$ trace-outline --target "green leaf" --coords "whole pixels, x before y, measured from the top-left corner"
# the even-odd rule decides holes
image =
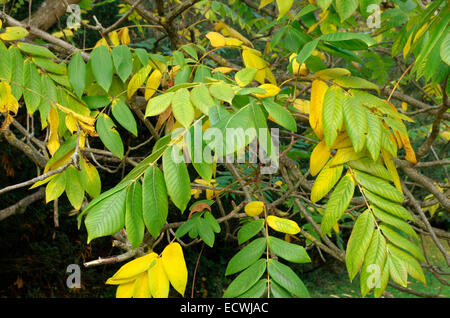
[[[450,65],[450,33],[447,33],[447,34],[441,44],[440,49],[440,55],[442,60],[448,65]]]
[[[387,263],[389,267],[390,276],[394,282],[404,287],[407,287],[407,270],[405,265],[401,259],[391,253],[389,253],[387,257]]]
[[[343,111],[344,119],[346,130],[352,143],[355,152],[360,152],[363,148],[365,143],[366,137],[367,127],[366,109],[359,103],[358,99],[351,96],[345,96],[343,106]]]
[[[111,107],[112,113],[116,121],[123,127],[130,132],[135,136],[138,134],[136,121],[131,111],[127,105],[120,99],[115,99],[117,100],[114,100]]]
[[[19,42],[18,41],[17,46],[22,52],[36,56],[51,58],[57,59],[55,58],[57,58],[49,49],[44,46],[37,45],[25,42]]]
[[[24,65],[24,85],[25,87],[23,91],[24,100],[29,114],[33,114],[37,110],[41,100],[40,93],[41,95],[41,78],[38,73],[37,69],[33,63],[29,60],[25,60]]]
[[[423,271],[422,268],[419,263],[416,259],[406,252],[393,245],[389,243],[388,242],[388,247],[389,251],[399,259],[401,259],[403,263],[406,267],[408,274],[417,280],[423,283],[424,284],[426,284],[426,279]]]
[[[0,48],[0,59],[2,62],[2,66],[0,69],[0,78],[8,80],[10,80],[13,72],[11,60],[12,58],[10,52],[4,45],[1,41]]]
[[[326,11],[327,8],[331,5],[332,1],[333,0],[316,0],[317,5],[323,10],[321,11]]]
[[[238,272],[248,267],[257,261],[261,256],[264,252],[266,248],[266,239],[261,237],[254,240],[247,245],[235,255],[232,258],[229,262],[226,269],[225,275],[230,275]]]
[[[238,84],[240,87],[244,87],[251,83],[255,77],[257,73],[258,70],[254,68],[246,68],[242,69],[235,74],[235,80]]]
[[[321,230],[322,234],[328,234],[330,230],[334,227],[345,211],[349,204],[353,196],[355,185],[353,179],[350,175],[345,175],[338,183],[335,189],[332,193],[328,202],[325,209],[323,219],[322,217]]]
[[[190,95],[191,97],[192,104],[203,113],[208,116],[210,107],[214,105],[215,103],[209,92],[208,88],[204,85],[200,85],[193,88]]]
[[[113,121],[105,114],[101,114],[98,118],[96,122],[96,130],[101,140],[106,147],[110,151],[119,158],[122,159],[124,152],[124,148],[122,140],[119,134],[116,130]]]
[[[172,145],[165,150],[162,161],[163,163],[164,178],[166,183],[168,193],[175,206],[183,212],[186,208],[191,196],[191,189],[189,175],[183,156],[180,152],[180,150],[177,145]]]
[[[143,216],[144,222],[149,232],[155,239],[159,237],[160,232],[166,221],[168,213],[168,199],[166,186],[163,175],[156,165],[150,165],[144,174],[143,185]]]
[[[261,298],[264,293],[266,289],[267,285],[267,279],[261,279],[244,293],[237,297],[242,298]]]
[[[317,38],[305,44],[300,51],[297,56],[297,63],[300,65],[306,61],[311,55],[312,53],[316,48],[319,42],[319,38]]]
[[[385,199],[366,189],[364,192],[365,196],[366,196],[370,203],[375,205],[381,209],[401,218],[405,220],[410,220],[412,221],[413,219],[410,213],[404,208],[400,205],[394,202]]]
[[[276,164],[278,162],[278,158],[275,146],[274,145],[267,125],[267,121],[265,116],[260,106],[256,102],[252,101],[248,107],[250,115],[252,119],[259,144],[259,145],[265,152],[272,162],[272,164]],[[249,136],[248,141],[249,142],[253,141],[253,137],[252,132],[248,135],[246,131],[246,136]],[[247,128],[251,128],[248,125]]]
[[[95,109],[102,108],[110,104],[111,102],[111,100],[109,96],[107,95],[96,95],[92,96],[83,96],[82,99],[88,106],[91,109]]]
[[[360,171],[356,171],[355,176],[358,183],[363,187],[380,196],[389,200],[401,203],[403,202],[404,198],[403,194],[396,188],[383,179],[370,175]]]
[[[297,131],[297,125],[295,119],[291,113],[286,109],[277,103],[272,100],[268,98],[262,99],[264,107],[267,111],[272,117],[276,123],[289,130],[295,132]]]
[[[366,110],[367,128],[366,147],[370,154],[372,159],[376,161],[380,155],[381,147],[382,130],[381,121],[378,117],[368,110]]]
[[[379,92],[378,86],[377,85],[362,78],[351,76],[345,76],[334,79],[335,83],[345,88],[364,89],[371,89],[375,90]]]
[[[268,272],[271,278],[282,287],[291,293],[301,298],[309,298],[310,296],[308,291],[303,283],[299,277],[295,273],[292,269],[285,265],[275,260],[270,259],[268,263]]]
[[[249,222],[242,226],[238,233],[238,244],[240,245],[247,241],[259,233],[264,226],[264,219],[259,219],[257,220],[253,220]]]
[[[140,181],[136,181],[128,188],[126,200],[125,215],[125,227],[128,239],[133,249],[139,247],[143,240],[145,228],[143,219],[142,188]]]
[[[368,35],[363,33],[341,32],[337,32],[335,33],[330,33],[324,34],[319,38],[324,41],[330,42],[335,45],[344,49],[353,50],[364,50],[373,45],[377,44],[377,41],[372,38]]]
[[[194,109],[190,99],[190,93],[186,88],[182,88],[174,93],[172,100],[172,108],[173,114],[176,120],[182,125],[186,128],[188,128],[194,119]]]
[[[88,234],[88,243],[94,239],[100,237],[114,234],[124,227],[125,223],[125,205],[127,190],[123,189],[107,197],[91,208],[85,220],[85,224]]]
[[[400,218],[399,218],[384,211],[374,206],[372,206],[372,210],[375,217],[380,221],[393,226],[393,227],[398,229],[402,231],[406,234],[412,237],[418,242],[421,241],[419,237],[412,227],[406,222]]]
[[[165,111],[170,105],[175,94],[174,92],[167,92],[165,93],[157,96],[150,99],[148,102],[146,110],[145,117],[158,115]]]
[[[234,90],[233,90],[231,85],[222,82],[218,83],[215,83],[211,84],[209,90],[212,96],[222,101],[223,101],[227,102],[231,104],[232,100],[234,97]]]
[[[89,62],[94,77],[99,85],[107,92],[108,92],[112,82],[113,72],[113,64],[111,56],[107,47],[103,45],[96,47],[92,52]]]
[[[215,239],[214,231],[212,229],[209,223],[203,218],[198,218],[197,227],[198,233],[200,237],[204,242],[204,243],[210,247],[213,247]]]
[[[11,86],[13,95],[18,101],[22,95],[23,91],[22,85],[24,84],[24,74],[23,70],[24,66],[23,58],[19,50],[15,46],[10,46],[9,50],[11,61],[11,69],[14,70],[11,75],[11,79],[12,81]]]
[[[80,99],[83,94],[84,90],[86,86],[86,65],[80,53],[76,52],[71,59],[68,66],[68,75],[70,83],[76,94]]]
[[[84,197],[84,190],[81,184],[78,176],[79,174],[77,169],[73,166],[69,166],[65,171],[66,179],[66,186],[65,191],[70,203],[76,210],[80,210]]]
[[[269,235],[268,241],[270,250],[278,256],[290,262],[297,263],[307,263],[312,262],[306,251],[302,246],[295,244],[290,243],[275,237]]]
[[[125,82],[131,74],[133,65],[131,52],[128,46],[121,45],[113,48],[112,53],[112,57],[116,71],[121,80],[125,83]]]
[[[379,225],[379,226],[383,233],[390,242],[407,251],[423,262],[427,262],[423,254],[419,248],[413,243],[406,238],[395,231],[394,229],[387,225],[383,224]]]
[[[361,270],[360,279],[360,287],[362,296],[365,297],[370,290],[376,287],[381,285],[381,277],[386,260],[387,252],[386,242],[384,238],[379,230],[375,230],[372,235],[369,246],[366,252]]]
[[[203,217],[208,223],[213,231],[213,232],[218,233],[220,233],[221,229],[219,224],[215,218],[210,212],[206,212]]]
[[[362,265],[365,257],[365,255],[371,241],[372,235],[374,229],[375,221],[371,213],[367,210],[360,215],[357,219],[355,223],[350,237],[347,245],[346,256],[346,265],[349,275],[351,281],[355,277]]]
[[[212,177],[213,171],[213,160],[210,148],[206,145],[203,139],[202,125],[200,121],[191,127],[185,137],[185,140],[188,150],[191,161],[195,169],[204,181],[210,182]]]
[[[392,177],[389,173],[387,169],[381,164],[372,160],[372,159],[365,157],[367,158],[362,158],[357,160],[348,162],[349,166],[355,169],[360,170],[388,181],[392,181]]]
[[[237,276],[231,283],[228,287],[223,296],[223,298],[233,298],[243,294],[251,288],[262,276],[266,269],[266,259],[260,259],[255,262],[249,267]]]
[[[67,74],[67,69],[65,64],[63,63],[58,64],[47,58],[38,57],[34,57],[32,60],[35,65],[48,72],[55,73],[53,74],[63,75]]]
[[[343,114],[344,92],[339,86],[333,85],[327,89],[324,97],[323,106],[323,124],[324,138],[327,145],[330,149],[337,137],[337,132],[341,127],[343,123]]]
[[[342,22],[349,18],[356,10],[358,8],[359,2],[358,0],[336,0],[336,10],[338,13]]]
[[[276,281],[271,280],[270,282],[270,286],[271,296],[275,298],[292,298],[292,294],[275,282]]]

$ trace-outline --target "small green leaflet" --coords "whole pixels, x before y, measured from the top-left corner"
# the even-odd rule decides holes
[[[105,114],[101,114],[98,118],[96,122],[96,131],[98,132],[99,136],[106,148],[119,158],[122,159],[124,152],[124,148],[122,140],[119,134],[115,128],[114,124],[110,117]]]
[[[131,111],[127,105],[120,99],[117,99],[113,101],[111,108],[112,109],[112,113],[115,119],[119,124],[130,132],[135,136],[137,136],[137,126],[136,121]]]

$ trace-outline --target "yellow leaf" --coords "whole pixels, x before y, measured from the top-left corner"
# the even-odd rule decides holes
[[[211,45],[214,47],[223,47],[226,45],[226,41],[225,37],[221,34],[217,32],[210,32],[206,34],[206,36],[210,41]]]
[[[383,149],[381,149],[381,152],[383,159],[385,165],[392,177],[394,184],[399,191],[403,193],[399,176],[393,160],[393,158],[390,153]]]
[[[214,73],[219,72],[223,74],[228,74],[234,71],[235,71],[235,69],[228,67],[218,67],[214,69],[213,68],[212,73]]]
[[[332,188],[337,182],[340,178],[343,170],[343,165],[332,167],[328,163],[321,171],[314,182],[313,186],[311,190],[311,201],[314,203],[318,201],[324,197]]]
[[[147,83],[145,93],[145,99],[148,100],[153,96],[157,89],[160,85],[162,76],[162,73],[157,69],[155,69],[149,77],[147,81]]]
[[[318,26],[324,21],[325,21],[328,16],[329,12],[327,9],[326,11],[318,14],[320,18],[320,20],[318,21],[310,27],[309,28],[307,31],[307,35],[308,34],[314,31],[317,27]]]
[[[292,66],[293,74],[296,75],[305,76],[309,74],[309,71],[305,63],[299,64],[296,59],[297,58],[297,54],[296,53],[292,53],[289,58],[289,61],[292,62]]]
[[[273,2],[275,0],[261,0],[259,7],[259,9],[260,9],[269,4]]]
[[[412,40],[412,38],[414,34],[414,32],[412,32],[409,37],[406,43],[403,48],[403,58],[407,58],[406,57],[408,54],[411,48]]]
[[[335,141],[331,147],[331,149],[339,149],[343,148],[352,147],[352,144],[350,139],[347,133],[343,133],[345,134],[339,134]]]
[[[170,244],[163,250],[162,255],[162,262],[166,273],[170,282],[176,291],[177,291],[184,296],[184,294],[187,282],[188,274],[186,265],[182,249],[179,243],[174,242]]]
[[[405,112],[406,112],[408,108],[408,104],[406,102],[402,102],[401,105],[402,110]]]
[[[66,28],[66,29],[52,33],[53,36],[57,38],[70,38],[74,36],[74,34],[71,29]]]
[[[272,215],[271,215],[266,218],[267,225],[269,226],[276,231],[287,234],[294,235],[300,232],[300,229],[297,223],[293,221],[288,219],[282,218]]]
[[[325,81],[344,76],[350,76],[351,72],[348,70],[344,68],[331,68],[329,69],[324,69],[316,72],[315,75],[316,77]]]
[[[169,293],[169,280],[163,266],[161,258],[157,258],[154,265],[148,270],[149,287],[151,295],[155,298],[167,298]]]
[[[259,98],[271,97],[277,95],[281,90],[278,86],[271,84],[263,84],[257,87],[265,90],[267,92],[264,94],[257,94],[255,93],[254,95]]]
[[[230,37],[226,37],[228,38],[225,38],[225,45],[228,46],[240,46],[244,43],[240,40],[235,38]]]
[[[61,111],[65,113],[65,114],[69,114],[71,115],[81,123],[82,122],[86,124],[86,125],[93,126],[95,122],[95,118],[90,116],[87,116],[79,114],[68,108],[58,103],[53,104]]]
[[[310,161],[310,172],[312,176],[314,176],[318,174],[325,165],[330,157],[331,155],[330,151],[327,146],[324,140],[323,140],[318,144],[316,145],[311,154]]]
[[[49,140],[47,144],[47,147],[52,157],[54,154],[60,146],[58,135],[59,119],[59,115],[57,109],[51,106],[48,119],[50,132],[49,136]]]
[[[337,233],[339,233],[339,226],[337,222],[333,227],[333,230]]]
[[[253,217],[253,216],[257,216],[263,212],[264,206],[264,202],[260,201],[254,201],[247,204],[246,203],[245,209],[245,213],[250,216]]]
[[[350,161],[357,160],[363,157],[364,153],[360,152],[356,153],[353,147],[349,147],[345,148],[339,148],[335,155],[330,162],[331,167],[343,164]]]
[[[118,34],[120,40],[123,45],[129,45],[131,41],[130,38],[129,34],[129,30],[128,27],[124,27],[126,28],[121,29]]]
[[[134,285],[133,298],[150,298],[151,294],[149,286],[148,274],[147,271],[142,273],[137,277]]]
[[[309,100],[297,99],[296,99],[293,104],[293,107],[297,109],[300,112],[305,114],[309,114],[310,112],[310,102]]]
[[[134,74],[129,83],[127,89],[127,94],[129,99],[133,96],[138,89],[143,85],[146,79],[152,68],[150,64],[149,64],[144,67],[140,69],[137,73]]]
[[[119,285],[116,290],[116,298],[131,298],[133,295],[135,282],[133,279],[133,281]]]
[[[325,94],[329,86],[323,81],[319,80],[313,80],[311,90],[311,95],[310,110],[309,119],[310,125],[313,130],[318,138],[321,139],[323,138],[322,115],[323,106],[323,102]]]
[[[405,159],[410,162],[416,165],[417,161],[414,150],[411,145],[409,137],[399,133],[399,136],[401,140],[403,147],[405,150],[406,154]]]
[[[28,36],[29,33],[28,32],[25,28],[19,27],[7,27],[5,31],[5,33],[0,34],[0,39],[8,41],[13,41],[18,40],[27,36]]]
[[[68,130],[72,133],[75,131],[77,131],[77,126],[75,118],[70,114],[67,114],[65,118],[65,123]]]
[[[121,281],[132,279],[136,279],[136,276],[148,270],[153,260],[159,256],[153,252],[148,254],[141,257],[135,259],[127,263],[120,268],[112,277],[107,280],[106,284],[116,284]]]
[[[253,46],[252,42],[250,41],[240,33],[228,25],[223,22],[220,22],[215,24],[215,30],[217,31],[221,31],[223,35],[239,40],[242,43],[235,45],[237,44],[228,44],[227,42],[227,45],[239,46],[243,43],[244,43],[248,46]]]
[[[294,0],[276,0],[277,6],[278,6],[279,14],[277,20],[280,20],[291,8],[294,2]]]
[[[120,44],[119,36],[117,32],[118,31],[112,31],[114,32],[110,32],[108,35],[111,41],[114,46],[119,46]]]

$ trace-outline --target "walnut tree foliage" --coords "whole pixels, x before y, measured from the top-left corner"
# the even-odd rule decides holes
[[[86,227],[89,242],[100,237],[113,236],[115,245],[125,250],[122,255],[87,262],[85,266],[126,261],[106,283],[117,285],[117,297],[166,297],[170,294],[186,296],[187,281],[197,269],[187,268],[184,257],[195,243],[214,249],[216,240],[226,240],[238,250],[229,260],[224,274],[233,278],[222,297],[309,297],[309,292],[291,264],[312,262],[308,254],[314,247],[345,263],[350,281],[359,276],[361,296],[382,297],[388,284],[406,291],[410,279],[426,283],[424,269],[431,267],[421,245],[422,235],[430,235],[448,263],[448,253],[438,239],[449,239],[447,231],[433,227],[429,221],[450,211],[448,167],[449,74],[450,56],[450,7],[447,1],[308,0],[249,0],[115,1],[120,13],[108,27],[93,14],[95,8],[113,4],[87,0],[74,2],[60,17],[72,22],[53,31],[40,29],[28,20],[18,21],[11,3],[5,2],[0,17],[0,142],[16,147],[39,168],[36,178],[0,189],[0,194],[26,186],[50,203],[65,194],[77,213],[79,228]],[[99,171],[117,176],[115,186],[105,190]],[[81,37],[86,30],[95,35],[96,46],[86,48]],[[255,144],[259,152],[258,161],[251,161]],[[22,142],[17,131],[27,137]]]

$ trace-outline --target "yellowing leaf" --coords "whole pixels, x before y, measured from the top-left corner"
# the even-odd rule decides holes
[[[331,153],[323,139],[319,144],[316,145],[311,154],[310,161],[310,172],[312,176],[314,176],[318,174],[325,165],[330,157]]]
[[[169,280],[163,266],[161,258],[157,258],[154,265],[148,270],[149,287],[151,295],[155,298],[167,298],[169,293]]]
[[[149,64],[139,70],[131,79],[128,85],[127,90],[127,94],[129,99],[133,96],[136,91],[143,85],[146,79],[152,68],[150,64]]]
[[[114,46],[119,46],[120,44],[119,36],[117,32],[118,31],[114,31],[108,34],[108,35],[111,41]]]
[[[257,94],[255,93],[254,95],[259,98],[271,97],[277,95],[281,90],[278,86],[271,84],[263,84],[257,87],[265,90],[267,92],[264,94]]]
[[[323,139],[322,115],[323,107],[323,102],[325,94],[329,86],[323,81],[319,80],[315,80],[312,82],[311,93],[311,98],[309,119],[310,125],[313,130],[318,138]]]
[[[352,147],[352,144],[350,139],[347,133],[343,133],[345,134],[339,134],[332,146],[331,149],[339,149],[343,148]]]
[[[217,32],[210,32],[206,34],[206,36],[210,41],[211,45],[214,47],[223,47],[226,45],[226,41],[225,37],[221,34]]]
[[[107,280],[106,284],[121,284],[128,281],[136,279],[136,276],[148,270],[153,260],[159,256],[153,252],[148,254],[141,257],[135,259],[127,263],[120,268],[112,277]]]
[[[260,9],[269,4],[273,2],[275,0],[261,0],[259,7],[259,9]]]
[[[386,167],[391,175],[395,186],[399,191],[403,193],[399,176],[393,160],[393,158],[391,154],[383,149],[381,149],[381,153]]]
[[[266,218],[267,225],[269,226],[276,231],[287,234],[294,235],[300,232],[300,229],[297,223],[293,221],[288,219],[282,218],[272,215],[271,215]]]
[[[18,40],[27,36],[28,36],[29,33],[28,32],[25,28],[19,27],[7,27],[4,33],[0,34],[0,39],[8,41],[13,41]]]
[[[279,12],[279,15],[277,19],[280,20],[291,8],[294,2],[294,0],[276,0]]]
[[[49,140],[47,144],[47,149],[48,147],[49,152],[52,156],[57,150],[60,146],[58,135],[59,119],[59,115],[57,109],[51,106],[48,119],[50,132],[49,136]]]
[[[264,208],[264,202],[260,201],[255,201],[248,203],[245,207],[245,213],[251,217],[256,216],[262,213]]]
[[[348,70],[344,68],[328,68],[330,69],[325,69],[315,72],[315,76],[320,79],[325,80],[325,81],[344,76],[350,76],[351,72]]]
[[[176,291],[178,291],[182,295],[184,295],[185,290],[187,282],[188,274],[186,265],[182,249],[179,243],[170,243],[163,251],[162,254],[162,261],[165,271],[170,282]]]
[[[162,76],[162,73],[157,69],[155,69],[149,77],[147,81],[145,92],[145,99],[148,100],[153,96],[157,89],[160,85]]]
[[[77,126],[75,118],[70,114],[67,114],[65,118],[65,123],[68,130],[72,133],[76,131],[77,131]]]
[[[350,147],[346,148],[340,148],[336,153],[336,154],[330,162],[330,166],[332,167],[338,165],[340,165],[346,163],[350,161],[357,160],[363,157],[364,157],[364,153],[360,152],[356,153],[353,147]]]

